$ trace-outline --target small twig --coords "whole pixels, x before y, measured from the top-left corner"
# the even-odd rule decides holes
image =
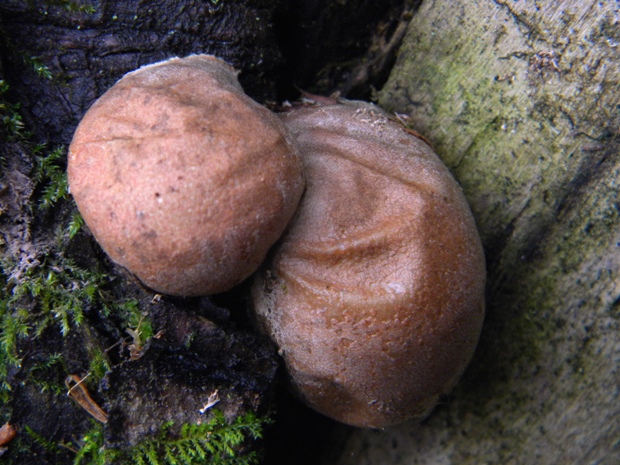
[[[79,382],[78,382],[69,389],[66,395],[69,396],[71,396],[73,390],[77,387],[81,385],[91,374],[90,371],[88,374],[79,380]],[[74,377],[76,377],[80,378],[76,375],[71,375],[70,378],[72,378],[73,381],[75,381]],[[67,383],[67,387],[69,387],[68,385]]]
[[[78,450],[62,442],[57,444],[62,447],[63,447],[76,454],[79,452]]]
[[[70,375],[66,378],[65,383],[69,391],[67,392],[67,396],[71,397],[75,402],[97,420],[103,423],[107,423],[108,419],[107,414],[91,397],[83,382],[91,373],[82,378],[78,375]],[[72,383],[76,383],[75,385],[71,386]]]
[[[108,348],[104,350],[104,354],[105,352],[106,354],[114,348],[119,345],[123,343],[124,341],[125,340],[121,339]]]

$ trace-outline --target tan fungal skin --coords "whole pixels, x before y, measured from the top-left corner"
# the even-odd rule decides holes
[[[277,117],[245,95],[237,80],[237,74],[231,66],[213,56],[197,55],[181,59],[176,58],[142,68],[123,77],[94,104],[78,126],[70,147],[68,173],[71,191],[88,227],[112,260],[128,270],[147,286],[160,293],[184,296],[208,295],[228,290],[253,273],[263,260],[268,250],[280,236],[294,213],[304,188],[301,160],[287,130]]]
[[[440,397],[450,391],[470,360],[478,340],[484,316],[485,267],[482,247],[470,209],[456,181],[426,143],[409,134],[369,103],[351,102],[294,109],[281,117],[298,140],[305,166],[307,188],[295,218],[267,265],[257,275],[252,288],[259,326],[274,338],[287,365],[293,387],[310,406],[332,418],[354,426],[380,428],[427,415]]]

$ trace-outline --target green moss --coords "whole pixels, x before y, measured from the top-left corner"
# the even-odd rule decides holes
[[[80,213],[76,210],[72,214],[68,225],[66,231],[68,239],[72,239],[82,228],[84,225],[84,221]]]
[[[259,418],[251,412],[237,418],[229,424],[221,412],[213,409],[213,417],[207,422],[200,424],[184,424],[177,435],[171,432],[172,422],[164,423],[156,437],[144,441],[126,451],[104,449],[103,430],[102,425],[97,425],[82,438],[80,448],[74,461],[74,465],[116,463],[142,465],[198,465],[202,464],[221,465],[248,465],[257,464],[259,458],[255,451],[243,452],[243,446],[254,440],[261,438],[264,425],[270,421]]]
[[[137,301],[129,301],[124,305],[123,316],[127,326],[125,331],[132,339],[132,343],[129,347],[131,359],[135,359],[141,357],[148,341],[154,335],[152,325],[148,317],[148,313],[140,310]]]
[[[37,337],[51,325],[56,324],[64,336],[68,333],[72,325],[78,326],[84,318],[83,306],[88,303],[92,303],[101,285],[102,276],[92,272],[78,268],[74,263],[67,259],[47,260],[37,266],[26,269],[21,276],[10,276],[8,290],[11,295],[8,305],[18,319],[27,312],[28,316],[24,320]],[[30,307],[32,301],[37,303],[34,309]]]
[[[74,464],[105,465],[110,462],[109,460],[112,454],[103,448],[104,441],[103,432],[103,426],[99,423],[93,423],[93,428],[81,438],[81,446],[78,451],[74,460]]]
[[[4,80],[0,80],[0,120],[2,124],[0,124],[0,141],[3,142],[19,140],[23,139],[27,137],[21,115],[19,112],[20,104],[10,103],[7,99],[7,97],[10,87]]]
[[[10,365],[20,366],[21,360],[16,350],[18,338],[25,337],[28,333],[28,326],[24,321],[26,315],[19,315],[16,317],[9,312],[8,298],[0,300],[0,401],[6,406],[10,397],[11,387],[7,380]]]
[[[35,167],[33,174],[33,180],[38,188],[42,189],[38,205],[38,209],[43,212],[48,210],[55,205],[62,199],[67,199],[69,195],[69,189],[67,175],[63,165],[66,155],[64,148],[60,147],[46,154],[42,154],[45,148],[45,145],[39,145],[34,148]]]
[[[96,12],[96,6],[81,1],[65,0],[46,0],[44,3],[48,6],[55,6],[60,7],[71,13],[77,13],[92,14]]]
[[[53,76],[48,66],[44,64],[40,57],[34,56],[30,56],[24,55],[23,58],[24,62],[32,67],[32,68],[40,78],[51,80]]]
[[[108,276],[98,271],[81,269],[72,261],[63,257],[50,254],[40,262],[24,268],[13,262],[5,261],[1,263],[0,283],[4,286],[4,296],[0,301],[0,399],[7,400],[10,390],[7,380],[8,365],[20,366],[22,356],[19,350],[19,341],[28,338],[38,338],[49,328],[55,328],[63,335],[80,326],[84,319],[84,310],[87,305],[97,309],[104,315],[114,312],[124,320],[128,328],[137,328],[141,335],[140,342],[143,347],[147,339],[153,335],[149,323],[134,324],[141,316],[137,302],[133,300],[117,301],[106,290],[108,283]],[[96,379],[101,379],[109,367],[109,362],[99,347],[89,346],[87,350],[90,357],[90,370]]]
[[[24,429],[25,433],[37,444],[41,447],[48,452],[55,453],[58,451],[58,446],[53,442],[49,441],[37,433],[29,426],[25,424]]]
[[[61,354],[52,354],[47,359],[34,364],[29,370],[27,382],[31,382],[39,388],[40,392],[50,391],[59,396],[66,394],[66,388],[64,382],[67,372],[65,364]]]
[[[88,348],[89,361],[90,359],[89,368],[89,372],[92,376],[95,382],[99,382],[111,368],[110,360],[104,351],[100,347],[90,346]]]
[[[102,313],[109,314],[111,307],[123,307],[114,302],[104,289],[108,282],[107,276],[101,272],[83,269],[64,256],[62,251],[68,241],[78,233],[84,221],[75,209],[67,226],[57,228],[56,247],[44,247],[33,254],[25,254],[13,257],[5,255],[0,262],[0,284],[3,291],[0,300],[0,398],[7,400],[10,387],[7,382],[7,365],[21,366],[21,356],[18,349],[20,339],[37,338],[47,329],[53,327],[64,335],[81,324],[84,318],[84,308],[88,305],[98,307]],[[31,176],[35,187],[35,194],[32,203],[40,213],[49,212],[62,201],[67,201],[69,197],[67,177],[64,167],[66,152],[62,147],[47,152],[45,145],[30,145],[20,125],[20,132],[11,134],[13,138],[20,136],[25,146],[32,151],[34,166]],[[101,367],[102,360],[95,355],[92,365]],[[14,111],[15,107],[5,106],[1,108]],[[46,387],[57,391],[59,387],[50,385]],[[21,122],[14,114],[13,120]],[[26,378],[33,379],[30,373]]]

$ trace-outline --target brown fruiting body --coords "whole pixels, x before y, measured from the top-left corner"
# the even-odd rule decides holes
[[[484,317],[485,266],[483,252],[473,217],[462,192],[452,176],[427,144],[410,134],[369,103],[351,102],[295,109],[281,116],[298,141],[304,162],[307,187],[295,219],[265,267],[256,275],[253,292],[259,326],[274,338],[287,365],[293,387],[311,407],[339,421],[356,426],[379,428],[427,415],[440,397],[451,390],[473,355]]]
[[[161,293],[185,296],[204,295],[226,291],[250,275],[261,263],[270,246],[279,238],[295,211],[304,186],[301,162],[287,130],[277,117],[245,95],[231,66],[212,56],[198,55],[147,66],[126,75],[100,98],[87,113],[77,129],[70,147],[68,172],[71,191],[88,227],[112,260],[128,270],[147,286]]]

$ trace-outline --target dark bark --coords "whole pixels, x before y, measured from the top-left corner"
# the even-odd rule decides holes
[[[286,95],[292,95],[291,85],[304,90],[319,94],[328,95],[335,92],[352,99],[370,99],[374,88],[380,88],[386,80],[395,59],[397,49],[403,39],[407,22],[422,0],[352,0],[348,1],[320,0],[293,0],[286,3],[279,16],[278,31],[281,45],[288,62],[284,83]]]
[[[273,77],[282,61],[273,30],[273,17],[279,1],[185,1],[160,0],[156,2],[104,0],[92,3],[94,12],[71,12],[62,6],[53,6],[51,2],[9,1],[0,7],[2,18],[0,25],[3,35],[2,59],[6,78],[17,95],[38,137],[53,144],[68,144],[79,119],[96,99],[124,74],[141,66],[175,56],[204,53],[217,55],[242,71],[240,79],[248,93],[259,100],[275,98],[275,87]],[[32,56],[49,68],[51,79],[42,79],[32,67]]]
[[[175,433],[182,424],[199,422],[205,418],[206,409],[202,411],[211,395],[218,391],[216,408],[231,419],[250,410],[262,414],[266,413],[278,363],[274,355],[274,349],[267,341],[220,321],[220,326],[213,322],[213,312],[226,312],[203,300],[194,300],[193,305],[185,306],[161,302],[151,314],[161,336],[152,340],[143,357],[134,361],[130,360],[113,367],[104,380],[104,389],[110,420],[107,430],[106,445],[115,448],[123,448],[148,438],[161,424],[163,418],[172,419],[176,426]]]
[[[172,57],[200,53],[216,54],[240,70],[240,81],[250,96],[263,103],[298,96],[298,87],[328,94],[335,90],[353,96],[366,95],[387,76],[408,17],[417,1],[391,0],[321,1],[252,0],[128,1],[108,0],[87,2],[6,0],[0,4],[0,76],[11,88],[3,97],[8,104],[17,104],[29,134],[11,135],[7,125],[0,128],[0,259],[16,263],[15,272],[22,273],[55,265],[61,256],[83,269],[96,270],[107,277],[102,289],[116,301],[136,299],[142,311],[149,313],[154,333],[163,331],[162,336],[143,349],[142,357],[132,360],[126,322],[117,314],[106,315],[98,303],[84,306],[85,322],[62,337],[54,324],[36,338],[32,332],[17,342],[22,365],[9,367],[8,379],[13,387],[10,404],[0,406],[0,415],[18,426],[19,432],[3,459],[22,464],[70,464],[76,453],[58,444],[76,448],[80,437],[93,425],[90,416],[62,392],[53,392],[41,386],[62,386],[67,374],[89,372],[93,349],[105,351],[113,367],[101,386],[89,381],[87,385],[94,400],[110,414],[105,438],[109,446],[125,448],[154,432],[163,421],[173,418],[178,423],[195,421],[200,407],[194,403],[219,386],[222,410],[231,417],[249,410],[264,412],[274,393],[278,360],[272,347],[252,332],[247,321],[243,287],[214,299],[166,299],[154,305],[152,295],[112,265],[85,228],[59,248],[54,232],[65,226],[76,209],[70,201],[61,199],[45,213],[37,208],[46,184],[35,180],[35,143],[47,143],[47,150],[69,143],[77,123],[93,102],[123,75],[137,67]],[[313,464],[327,456],[321,451],[335,425],[286,397],[268,443],[275,449],[268,456],[269,463]],[[40,303],[35,297],[19,303],[38,315]],[[11,292],[15,277],[0,275],[3,292]],[[58,353],[62,362],[44,370],[38,368]],[[308,421],[321,436],[319,442],[307,434]],[[50,447],[24,431],[27,426]],[[282,448],[282,442],[296,446]]]

